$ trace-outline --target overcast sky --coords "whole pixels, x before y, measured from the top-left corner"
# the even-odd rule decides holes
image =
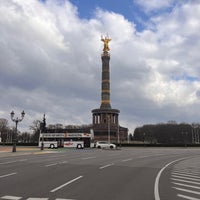
[[[100,37],[108,33],[112,40],[109,44],[111,58],[110,62],[111,76],[111,108],[120,109],[120,126],[128,127],[130,132],[133,132],[135,127],[149,123],[158,123],[173,120],[180,122],[199,122],[200,118],[200,57],[199,53],[200,47],[200,0],[121,0],[117,1],[113,0],[70,0],[0,0],[0,118],[7,118],[11,126],[10,113],[13,109],[18,117],[23,109],[26,113],[24,121],[19,124],[19,129],[28,129],[34,120],[42,120],[43,113],[46,113],[47,124],[61,123],[65,125],[72,124],[92,124],[92,117],[91,110],[100,107],[101,73],[101,55],[103,47]]]

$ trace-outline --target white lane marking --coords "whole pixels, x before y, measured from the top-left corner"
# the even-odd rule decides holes
[[[57,198],[54,200],[76,200],[74,199],[67,199]]]
[[[200,185],[200,182],[189,181],[182,179],[171,178],[171,180],[182,182],[189,183],[193,184]]]
[[[137,158],[145,158],[150,156],[140,156]]]
[[[196,194],[200,195],[200,192],[195,191],[181,188],[175,187],[171,187],[177,190],[190,193],[195,194]]]
[[[176,169],[176,168],[172,171],[175,172],[184,173],[189,174],[193,174],[196,175],[194,174],[199,175],[200,174],[199,171],[192,170],[188,169]]]
[[[177,175],[173,175],[172,173],[172,177],[186,179],[186,180],[199,181],[200,183],[200,178],[192,178],[184,176]]]
[[[69,162],[67,161],[64,161],[60,162],[60,164],[64,164]]]
[[[125,162],[133,160],[132,158],[127,158],[129,159],[125,159],[120,162]]]
[[[60,189],[78,180],[81,178],[83,178],[83,176],[78,176],[80,177],[75,178],[60,186],[50,191],[51,192],[55,192]]]
[[[188,200],[199,200],[199,198],[196,198],[184,195],[180,194],[177,194],[177,196]]]
[[[22,198],[23,197],[11,196],[2,196],[1,199],[12,200],[18,200]]]
[[[29,198],[26,200],[48,200],[48,198]]]
[[[21,162],[27,161],[29,159],[20,159],[22,160],[18,160]]]
[[[57,164],[59,163],[52,163],[50,164],[44,166],[47,167],[58,165]]]
[[[10,176],[17,174],[17,172],[12,173],[3,175],[0,176],[0,178],[2,178]]]
[[[186,171],[180,170],[173,170],[173,173],[182,173],[190,175],[200,175],[200,173],[198,172],[187,171],[185,170]]]
[[[178,175],[183,177],[184,178],[185,177],[198,178],[200,177],[197,175],[192,175],[183,173],[173,172],[172,171],[172,175]]]
[[[46,167],[55,166],[56,165],[69,163],[66,161],[61,161],[63,162],[53,163],[50,164],[44,166]]]
[[[82,160],[86,160],[95,158],[97,157],[84,157],[86,158],[81,158]]]
[[[160,200],[159,191],[159,181],[162,173],[167,167],[176,162],[182,160],[186,158],[180,158],[182,159],[178,159],[171,162],[167,164],[162,168],[161,169],[157,175],[155,181],[154,188],[154,192],[155,200]]]
[[[0,165],[7,164],[15,163],[19,161],[8,161],[6,162],[0,163]]]
[[[99,167],[101,168],[98,169],[103,169],[111,166],[115,164],[113,163],[109,164]]]
[[[13,163],[26,161],[28,159],[20,159],[22,160],[9,161],[0,163],[0,165],[8,164],[12,164]]]
[[[199,189],[200,191],[200,187],[196,186],[192,186],[192,185],[185,184],[174,182],[172,182],[173,184],[181,186],[190,188]]]

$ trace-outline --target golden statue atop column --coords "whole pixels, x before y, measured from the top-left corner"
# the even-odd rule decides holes
[[[103,51],[106,52],[108,52],[110,49],[108,45],[108,44],[111,40],[111,38],[109,38],[108,34],[107,37],[106,35],[104,39],[102,35],[101,37],[101,41],[105,42],[104,43],[104,47]]]

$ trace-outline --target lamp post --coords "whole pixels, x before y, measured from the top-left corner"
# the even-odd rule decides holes
[[[11,115],[11,119],[14,123],[15,122],[16,125],[15,130],[13,136],[13,147],[12,152],[16,152],[16,148],[17,134],[17,129],[18,123],[22,121],[25,115],[25,113],[26,112],[22,111],[21,116],[21,118],[18,118],[18,117],[14,119],[14,116],[15,114],[13,110],[10,114]]]
[[[110,144],[110,115],[108,115],[108,144]]]

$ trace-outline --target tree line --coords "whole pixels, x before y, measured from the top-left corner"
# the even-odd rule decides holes
[[[179,123],[181,124],[173,123],[168,123],[164,124],[150,124],[144,125],[135,129],[134,134],[132,138],[132,140],[141,142],[145,143],[156,144],[195,144],[200,143],[200,126],[199,124],[195,124]]]
[[[18,129],[17,136],[17,142],[20,143],[25,143],[38,144],[40,132],[43,131],[41,132],[45,131],[44,129],[46,128],[53,131],[58,131],[62,129],[81,129],[91,125],[69,125],[65,126],[61,124],[51,124],[46,127],[46,122],[44,118],[41,122],[41,120],[34,120],[30,126],[29,125],[30,132],[20,132]],[[8,120],[3,118],[0,118],[0,143],[5,144],[7,144],[12,143],[13,139],[13,133],[16,131],[14,127],[9,126]]]

